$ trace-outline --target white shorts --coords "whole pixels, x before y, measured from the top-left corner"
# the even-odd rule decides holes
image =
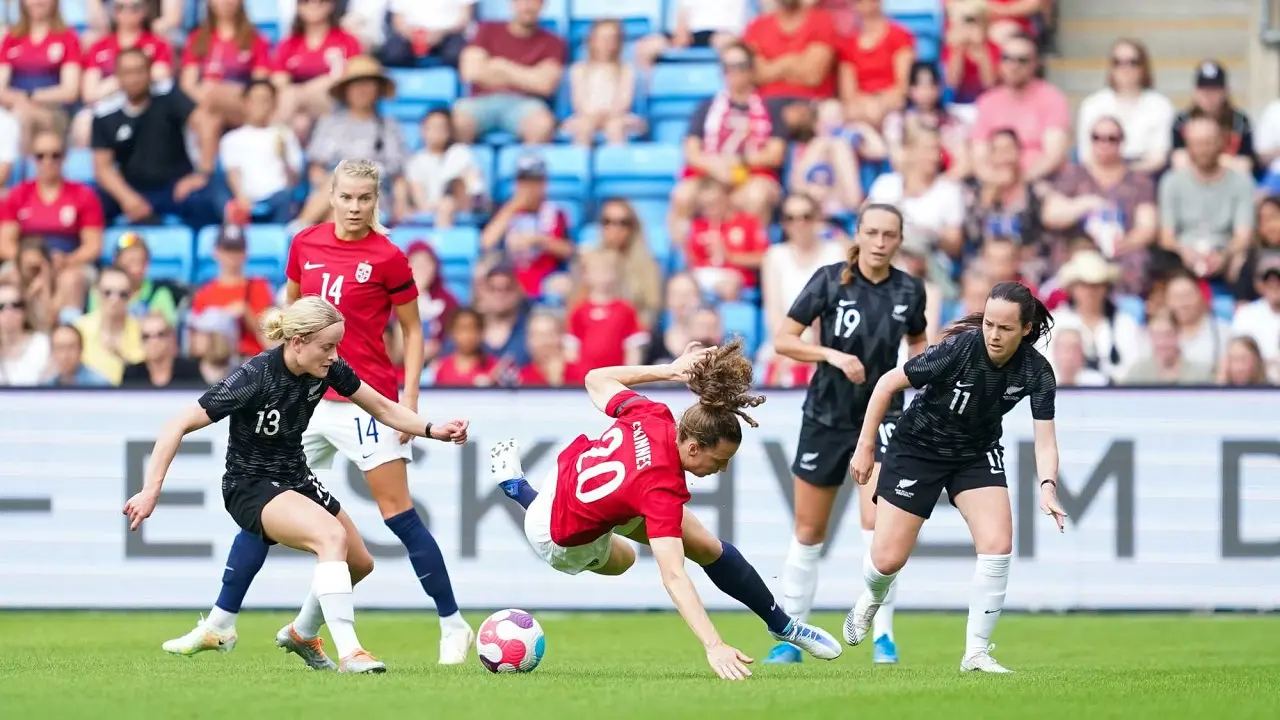
[[[643,518],[636,518],[586,545],[571,547],[560,546],[551,539],[551,511],[557,485],[558,468],[553,468],[538,490],[539,494],[526,510],[524,525],[526,537],[536,553],[555,570],[572,575],[604,565],[610,559],[612,538],[615,533],[626,534],[638,526]]]
[[[301,439],[308,464],[313,469],[327,469],[331,467],[335,455],[341,453],[363,473],[389,462],[400,459],[410,460],[412,456],[410,444],[400,444],[398,431],[380,424],[354,403],[321,399]]]

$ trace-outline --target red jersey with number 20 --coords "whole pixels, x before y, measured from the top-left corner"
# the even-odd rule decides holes
[[[553,542],[563,547],[575,547],[588,544],[638,517],[644,519],[648,537],[680,537],[684,506],[691,498],[679,458],[676,421],[668,407],[628,390],[617,393],[608,403],[605,412],[618,420],[603,434],[594,441],[580,434],[558,457],[557,486],[551,510],[550,536]]]
[[[385,236],[373,231],[361,240],[345,241],[337,239],[333,223],[326,223],[303,230],[295,236],[290,247],[286,273],[288,279],[299,284],[301,296],[320,295],[335,305],[345,318],[345,334],[338,348],[338,355],[349,364],[361,379],[386,398],[398,400],[399,378],[386,350],[383,337],[393,307],[417,300],[418,291],[406,258],[402,251]],[[325,399],[346,400],[331,389],[325,394]]]

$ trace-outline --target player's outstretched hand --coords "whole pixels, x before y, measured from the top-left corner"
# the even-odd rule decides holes
[[[836,367],[843,372],[847,379],[854,383],[863,383],[866,379],[866,375],[865,368],[860,360],[855,356],[843,353],[839,353],[828,362]]]
[[[850,474],[859,485],[866,485],[870,479],[874,463],[874,448],[859,443],[850,461]]]
[[[136,530],[144,520],[151,515],[155,507],[157,500],[156,496],[144,490],[136,494],[127,501],[122,513],[129,518],[131,531]]]
[[[459,445],[465,444],[468,438],[467,433],[469,425],[469,421],[463,420],[453,420],[448,422],[437,425],[433,425],[431,429],[431,437],[434,439]]]
[[[710,665],[721,679],[730,680],[741,680],[751,676],[752,674],[747,665],[755,661],[734,647],[724,644],[720,644],[707,650],[707,658]]]
[[[1065,528],[1065,521],[1067,514],[1060,504],[1058,499],[1055,485],[1051,483],[1045,483],[1041,485],[1041,492],[1040,507],[1041,511],[1053,518],[1057,525],[1060,532],[1064,532]]]
[[[689,343],[680,357],[676,359],[671,363],[671,367],[674,371],[678,381],[687,382],[689,372],[695,363],[713,349],[713,347],[705,347],[700,343],[695,341]]]

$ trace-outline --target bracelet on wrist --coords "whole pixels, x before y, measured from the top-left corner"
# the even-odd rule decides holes
[[[1042,487],[1047,484],[1053,485],[1056,491],[1057,481],[1052,479],[1044,479],[1040,484],[1041,488]]]
[[[432,423],[427,421],[424,431],[424,437],[430,439],[432,438],[431,432],[432,428]]]

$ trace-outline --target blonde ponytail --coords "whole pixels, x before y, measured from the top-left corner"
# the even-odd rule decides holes
[[[309,295],[301,298],[286,309],[272,308],[264,312],[260,321],[265,337],[273,342],[286,341],[296,337],[305,338],[330,326],[343,321],[343,317],[336,307],[320,296]]]

